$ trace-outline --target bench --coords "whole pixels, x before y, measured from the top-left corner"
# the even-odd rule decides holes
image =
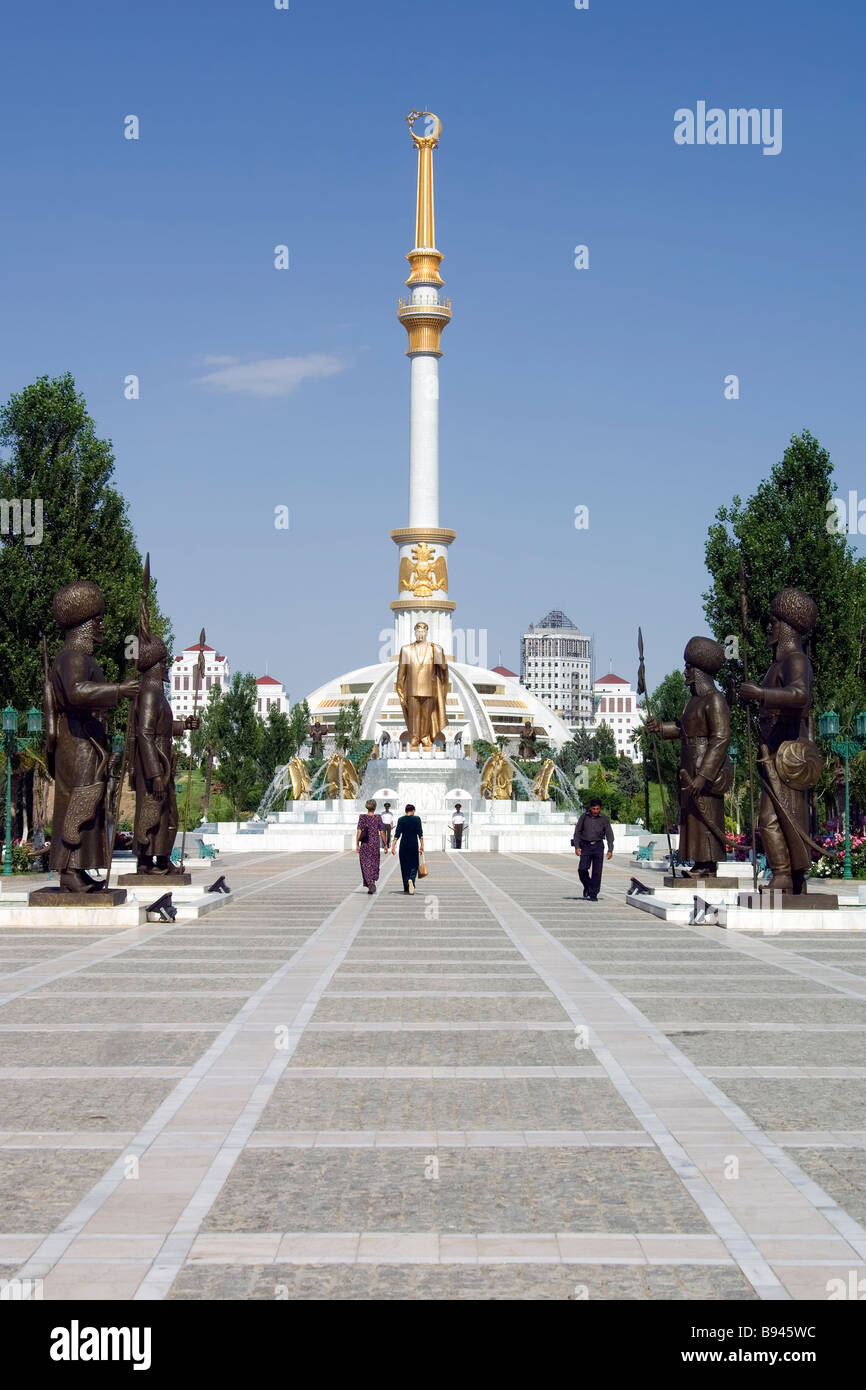
[[[657,842],[653,841],[645,846],[638,847],[634,852],[636,856],[637,862],[643,862],[652,861],[654,857],[654,850]]]

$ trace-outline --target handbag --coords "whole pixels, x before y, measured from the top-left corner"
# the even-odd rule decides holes
[[[419,860],[418,877],[421,878],[428,876],[428,870],[426,864],[425,856],[422,851],[419,855]]]
[[[369,825],[365,824],[361,829],[359,840],[359,844],[367,844],[369,841]]]

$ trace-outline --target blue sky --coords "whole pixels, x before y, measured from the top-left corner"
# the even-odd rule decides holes
[[[402,118],[414,105],[437,111],[445,125],[436,160],[438,241],[454,313],[441,366],[441,524],[457,529],[449,567],[456,625],[487,630],[488,658],[517,668],[520,632],[554,606],[597,635],[597,668],[634,677],[636,626],[644,627],[650,685],[679,662],[685,639],[702,629],[703,543],[716,506],[764,478],[794,431],[808,426],[834,456],[840,490],[866,492],[863,446],[863,9],[839,1],[734,0],[723,6],[600,0],[577,12],[571,0],[443,0],[427,7],[400,0],[293,0],[287,12],[264,0],[60,4],[55,0],[12,10],[4,19],[2,285],[1,398],[43,373],[72,371],[102,434],[114,440],[119,482],[182,646],[202,627],[237,668],[277,674],[295,699],[337,673],[376,660],[396,581],[397,553],[388,531],[407,522],[408,365],[396,310],[413,238],[415,156]],[[675,145],[674,111],[697,104],[783,109],[783,152],[772,158],[756,147]],[[246,390],[201,380],[221,369],[216,359],[290,365],[249,368]],[[273,247],[290,246],[290,270],[273,269]],[[140,400],[124,400],[124,377],[140,376]],[[740,400],[723,398],[726,374],[740,376]],[[140,117],[140,140],[122,138],[126,115]],[[589,270],[574,270],[576,244],[590,246]],[[273,528],[276,506],[290,507],[290,530]],[[589,530],[574,529],[576,505],[589,506]]]

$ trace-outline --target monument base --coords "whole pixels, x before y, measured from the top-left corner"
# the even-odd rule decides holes
[[[756,910],[810,911],[837,910],[839,906],[838,897],[834,894],[821,893],[796,895],[792,893],[767,887],[760,889],[756,893],[752,890],[739,892],[737,898],[737,907]]]
[[[100,889],[94,892],[79,892],[63,891],[58,887],[44,887],[31,891],[28,897],[28,905],[32,907],[63,909],[90,909],[103,910],[119,906],[126,902],[127,894],[125,889],[113,888]]]
[[[736,886],[728,876],[690,874],[689,877],[678,876],[675,878],[671,876],[665,876],[663,882],[665,888],[693,888],[695,892],[700,893],[702,887],[725,889],[729,889]]]
[[[139,886],[152,887],[155,893],[167,892],[178,886],[190,885],[193,877],[187,872],[182,873],[161,874],[155,873],[138,873],[122,875],[117,878],[118,885]]]

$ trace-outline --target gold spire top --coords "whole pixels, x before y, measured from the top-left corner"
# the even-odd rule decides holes
[[[413,110],[406,118],[412,139],[418,150],[418,175],[415,249],[435,249],[434,191],[433,174],[433,149],[437,147],[443,124],[436,115],[430,112]],[[424,118],[424,135],[418,135],[413,128],[414,124]]]
[[[444,283],[438,269],[443,256],[435,247],[434,188],[433,171],[433,149],[437,147],[442,130],[442,121],[432,112],[413,110],[406,118],[412,139],[418,150],[418,170],[415,247],[407,256],[412,268],[407,283],[410,287],[424,285],[438,288]],[[413,126],[422,119],[424,134],[417,134]]]

